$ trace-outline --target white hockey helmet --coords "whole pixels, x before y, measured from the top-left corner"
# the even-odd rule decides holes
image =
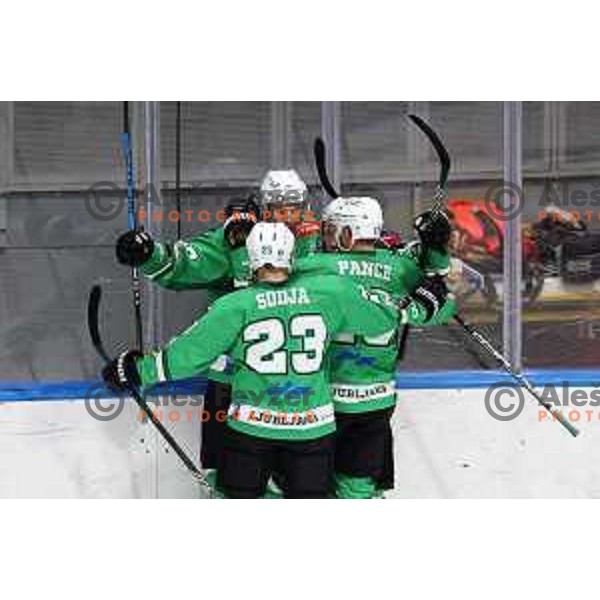
[[[383,225],[383,214],[379,203],[376,199],[369,197],[339,197],[328,204],[324,209],[322,219],[325,224],[334,226],[338,240],[344,227],[348,227],[351,231],[353,240],[374,240],[379,239]]]
[[[253,272],[262,267],[268,264],[274,267],[291,269],[295,240],[294,236],[288,227],[283,222],[275,223],[259,222],[252,229],[246,240],[246,246],[248,251],[250,268]]]
[[[296,205],[303,205],[307,200],[308,194],[308,190],[305,183],[294,169],[287,170],[273,170],[268,172],[261,184],[259,195],[259,202],[262,208],[273,204]]]

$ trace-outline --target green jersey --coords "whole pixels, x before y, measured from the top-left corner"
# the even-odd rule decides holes
[[[395,379],[397,363],[398,339],[398,328],[394,327],[382,335],[368,336],[342,332],[335,337],[328,356],[331,387],[336,412],[352,413],[373,411],[393,406],[396,400]],[[294,267],[299,271],[308,275],[328,273],[335,274],[360,284],[371,292],[389,295],[397,301],[412,293],[426,274],[444,274],[448,270],[449,259],[447,254],[428,249],[421,258],[422,248],[418,243],[397,252],[381,249],[367,252],[326,253],[299,260]],[[403,312],[397,324],[406,323],[422,325],[427,323],[425,309],[414,301]],[[454,309],[453,303],[449,301],[434,319],[436,323],[449,319]]]
[[[204,233],[187,241],[181,240],[172,245],[164,242],[155,241],[155,247],[150,259],[141,266],[140,271],[151,280],[166,288],[178,290],[196,288],[203,288],[215,285],[223,284],[232,278],[232,272],[229,254],[229,248],[225,239],[223,228],[218,228]]]
[[[251,274],[249,268],[248,254],[245,245],[232,250],[225,239],[223,228],[217,228],[198,235],[186,241],[182,240],[172,244],[156,241],[154,250],[150,258],[140,269],[145,276],[165,288],[178,290],[198,288],[213,288],[225,292],[249,285]],[[309,255],[318,248],[320,240],[320,227],[317,222],[307,221],[297,225],[293,230],[296,238],[295,257],[299,258]]]
[[[335,430],[333,402],[327,374],[325,357],[335,335],[343,332],[370,337],[383,335],[397,327],[397,308],[379,294],[369,292],[348,279],[333,275],[305,275],[297,272],[284,284],[259,283],[227,295],[216,301],[206,315],[162,349],[139,360],[138,367],[143,386],[170,379],[180,379],[205,371],[222,355],[228,355],[233,362],[232,401],[228,416],[228,425],[235,429],[254,436],[277,439],[316,439]]]
[[[139,268],[145,276],[162,287],[174,290],[199,289],[208,289],[210,303],[226,293],[248,286],[251,278],[247,248],[243,246],[232,250],[224,237],[223,227],[205,232],[188,240],[181,240],[173,244],[157,241],[151,258]],[[308,256],[320,248],[320,224],[315,221],[305,221],[297,224],[294,228],[295,241],[294,256],[298,258]],[[230,362],[227,356],[221,356],[206,373],[207,378],[224,383],[231,383]]]

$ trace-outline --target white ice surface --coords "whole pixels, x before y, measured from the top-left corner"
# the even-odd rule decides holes
[[[484,406],[484,390],[426,390],[399,392],[399,402],[394,418],[396,473],[396,488],[390,496],[401,498],[559,498],[600,497],[600,465],[596,459],[600,450],[600,422],[598,409],[594,409],[594,421],[577,424],[583,433],[575,439],[558,423],[550,420],[538,421],[538,407],[535,401],[527,401],[521,414],[514,421],[500,422],[490,417]]]
[[[172,452],[168,452],[151,425],[139,421],[137,405],[128,401],[123,411],[115,420],[108,422],[95,421],[86,411],[84,401],[63,401],[0,403],[0,498],[117,498],[198,497],[198,490]],[[166,423],[190,454],[197,460],[199,448],[199,423]]]
[[[399,404],[394,417],[396,468],[396,489],[389,496],[399,498],[517,498],[600,497],[600,420],[580,424],[582,435],[574,440],[558,423],[538,422],[538,407],[532,403],[527,404],[522,414],[515,421],[499,422],[491,418],[484,408],[484,390],[421,390],[400,392]],[[138,422],[136,406],[129,402],[120,416],[112,422],[97,422],[89,416],[82,401],[0,403],[0,498],[114,498],[199,497],[199,490],[172,452],[167,453],[151,426]],[[199,423],[182,421],[168,426],[196,459],[199,446]]]

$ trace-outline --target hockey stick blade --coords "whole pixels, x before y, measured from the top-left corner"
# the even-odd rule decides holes
[[[451,165],[451,160],[446,148],[435,131],[420,117],[410,113],[408,116],[413,122],[426,136],[436,151],[440,163],[439,188],[445,189]]]
[[[137,390],[132,389],[130,392],[133,399],[144,412],[166,442],[177,455],[199,484],[210,490],[210,486],[204,477],[202,473],[177,442],[172,435],[156,417],[144,398]],[[99,327],[99,314],[102,292],[101,287],[96,284],[91,289],[88,302],[88,329],[92,343],[96,351],[105,363],[110,363],[111,360],[103,345],[100,334]]]
[[[330,197],[333,199],[339,198],[339,194],[335,189],[328,176],[326,164],[326,149],[325,144],[322,138],[319,137],[315,139],[313,150],[316,166],[320,182],[322,186]]]
[[[101,301],[102,291],[100,286],[96,284],[91,289],[88,301],[87,321],[89,334],[93,345],[98,355],[102,358],[104,362],[109,363],[111,360],[103,345],[99,329],[99,310]]]

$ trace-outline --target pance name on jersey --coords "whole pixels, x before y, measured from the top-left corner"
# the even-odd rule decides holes
[[[257,304],[259,309],[263,309],[278,306],[293,305],[310,304],[311,301],[304,287],[294,288],[295,287],[284,290],[279,290],[269,291],[262,293],[257,293],[256,298]]]
[[[368,277],[387,281],[391,281],[392,270],[390,265],[367,261],[341,260],[338,263],[339,275],[346,275],[364,277]]]

